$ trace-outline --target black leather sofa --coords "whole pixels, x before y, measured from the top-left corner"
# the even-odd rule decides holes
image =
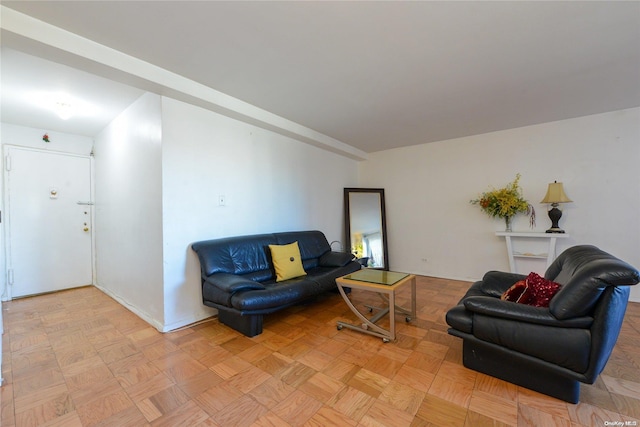
[[[262,333],[264,315],[308,300],[324,292],[337,289],[335,279],[360,269],[361,265],[355,261],[352,254],[332,251],[324,234],[319,231],[301,231],[233,237],[192,243],[192,248],[199,258],[201,271],[203,304],[218,309],[220,322],[231,327],[247,336],[254,336]],[[271,256],[269,245],[286,245],[297,241],[306,275],[277,283]]]
[[[640,282],[640,273],[628,264],[594,246],[582,245],[567,249],[546,269],[545,278],[561,284],[559,291],[550,299],[548,307],[539,307],[502,300],[501,296],[515,283],[524,279],[524,275],[494,271],[487,272],[482,280],[473,284],[457,306],[447,311],[446,320],[450,326],[449,333],[463,339],[463,365],[469,368],[572,403],[579,402],[580,383],[593,384],[607,363],[618,337],[628,301],[630,286]]]

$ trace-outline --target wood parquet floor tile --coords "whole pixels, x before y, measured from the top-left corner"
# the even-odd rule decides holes
[[[397,341],[390,343],[351,330],[335,328],[338,320],[353,322],[357,320],[338,294],[328,294],[312,302],[266,316],[263,335],[248,338],[219,323],[215,318],[163,335],[96,288],[86,287],[2,303],[5,326],[2,355],[4,384],[0,389],[0,425],[4,427],[57,426],[65,427],[186,426],[212,427],[321,426],[412,426],[546,426],[575,427],[615,425],[640,426],[640,303],[629,303],[620,338],[604,371],[594,385],[582,385],[581,403],[573,405],[462,367],[462,340],[448,335],[444,315],[459,300],[471,283],[427,277],[418,277],[417,316],[411,323],[397,322]],[[351,298],[359,306],[380,304],[378,296],[353,290]],[[409,295],[399,294],[401,304]]]

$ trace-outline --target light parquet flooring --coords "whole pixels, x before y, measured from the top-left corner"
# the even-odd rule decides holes
[[[575,406],[464,368],[461,359],[461,340],[446,334],[445,312],[459,300],[471,283],[418,276],[418,316],[410,324],[398,319],[398,340],[384,344],[381,339],[346,329],[337,331],[337,320],[356,321],[338,294],[329,294],[309,304],[294,307],[266,317],[264,333],[250,339],[212,320],[163,335],[93,286],[2,303],[6,331],[3,337],[3,376],[6,384],[0,389],[1,427],[50,426],[173,426],[467,426],[571,426],[640,425],[640,303],[630,303],[620,337],[607,367],[594,385],[583,385],[581,402]],[[354,289],[352,299],[357,305],[377,303],[376,296]],[[400,304],[407,298],[408,289],[399,295]]]

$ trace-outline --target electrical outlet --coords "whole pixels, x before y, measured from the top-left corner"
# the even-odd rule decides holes
[[[226,199],[225,195],[219,195],[218,198],[218,205],[221,206],[225,206],[226,204]]]

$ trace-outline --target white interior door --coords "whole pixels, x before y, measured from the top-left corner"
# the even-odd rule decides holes
[[[6,173],[8,213],[7,253],[8,284],[12,298],[92,284],[91,162],[90,157],[11,147],[6,152]]]

